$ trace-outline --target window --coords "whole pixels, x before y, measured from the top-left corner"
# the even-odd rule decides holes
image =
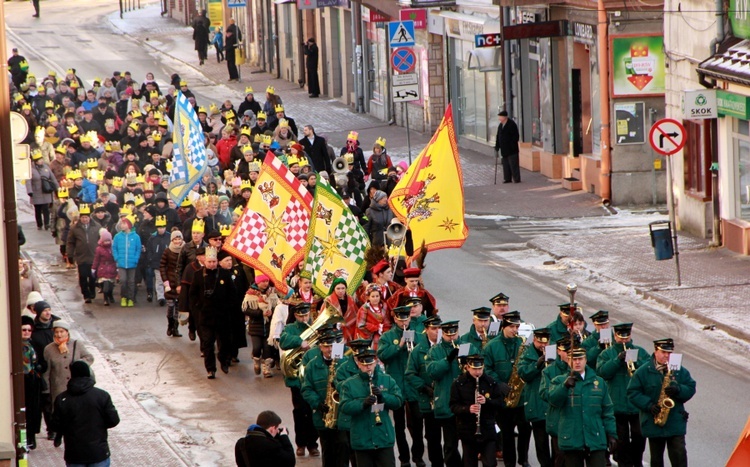
[[[711,198],[711,174],[709,170],[711,163],[711,141],[710,120],[691,121],[687,120],[683,122],[686,129],[687,140],[683,151],[684,163],[685,191],[687,194],[707,200]]]
[[[736,203],[735,214],[739,219],[746,220],[750,220],[750,123],[745,120],[740,120],[734,119],[733,145],[735,166],[734,166],[736,189],[734,194]]]

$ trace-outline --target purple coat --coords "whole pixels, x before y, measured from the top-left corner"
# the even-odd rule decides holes
[[[118,274],[115,260],[112,253],[111,244],[106,246],[99,244],[96,249],[92,269],[96,271],[97,278],[115,280]]]

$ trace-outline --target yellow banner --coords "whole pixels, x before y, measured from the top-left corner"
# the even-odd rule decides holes
[[[453,122],[451,106],[449,104],[440,125],[429,142],[406,172],[393,191],[389,199],[389,203],[396,216],[411,230],[416,256],[424,240],[428,252],[445,248],[461,248],[468,235],[468,228],[465,224],[464,217],[465,212],[462,173]]]

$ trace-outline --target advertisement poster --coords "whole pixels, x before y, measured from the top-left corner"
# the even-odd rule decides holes
[[[211,25],[210,24],[211,31],[223,27],[223,4],[221,0],[208,0],[207,15],[210,21]]]
[[[613,97],[629,97],[662,95],[665,91],[665,58],[663,46],[663,36],[657,35],[649,36],[615,36],[611,38],[612,90]]]

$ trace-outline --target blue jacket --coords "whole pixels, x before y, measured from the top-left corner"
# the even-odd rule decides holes
[[[212,44],[216,46],[218,50],[223,50],[224,46],[223,35],[221,32],[217,32],[214,37]]]
[[[95,203],[97,199],[97,192],[98,188],[96,184],[84,178],[83,183],[79,196],[84,203],[91,204]]]
[[[136,267],[139,261],[142,247],[140,237],[132,229],[130,233],[120,232],[114,236],[112,248],[114,258],[118,268],[123,268],[128,269]]]

